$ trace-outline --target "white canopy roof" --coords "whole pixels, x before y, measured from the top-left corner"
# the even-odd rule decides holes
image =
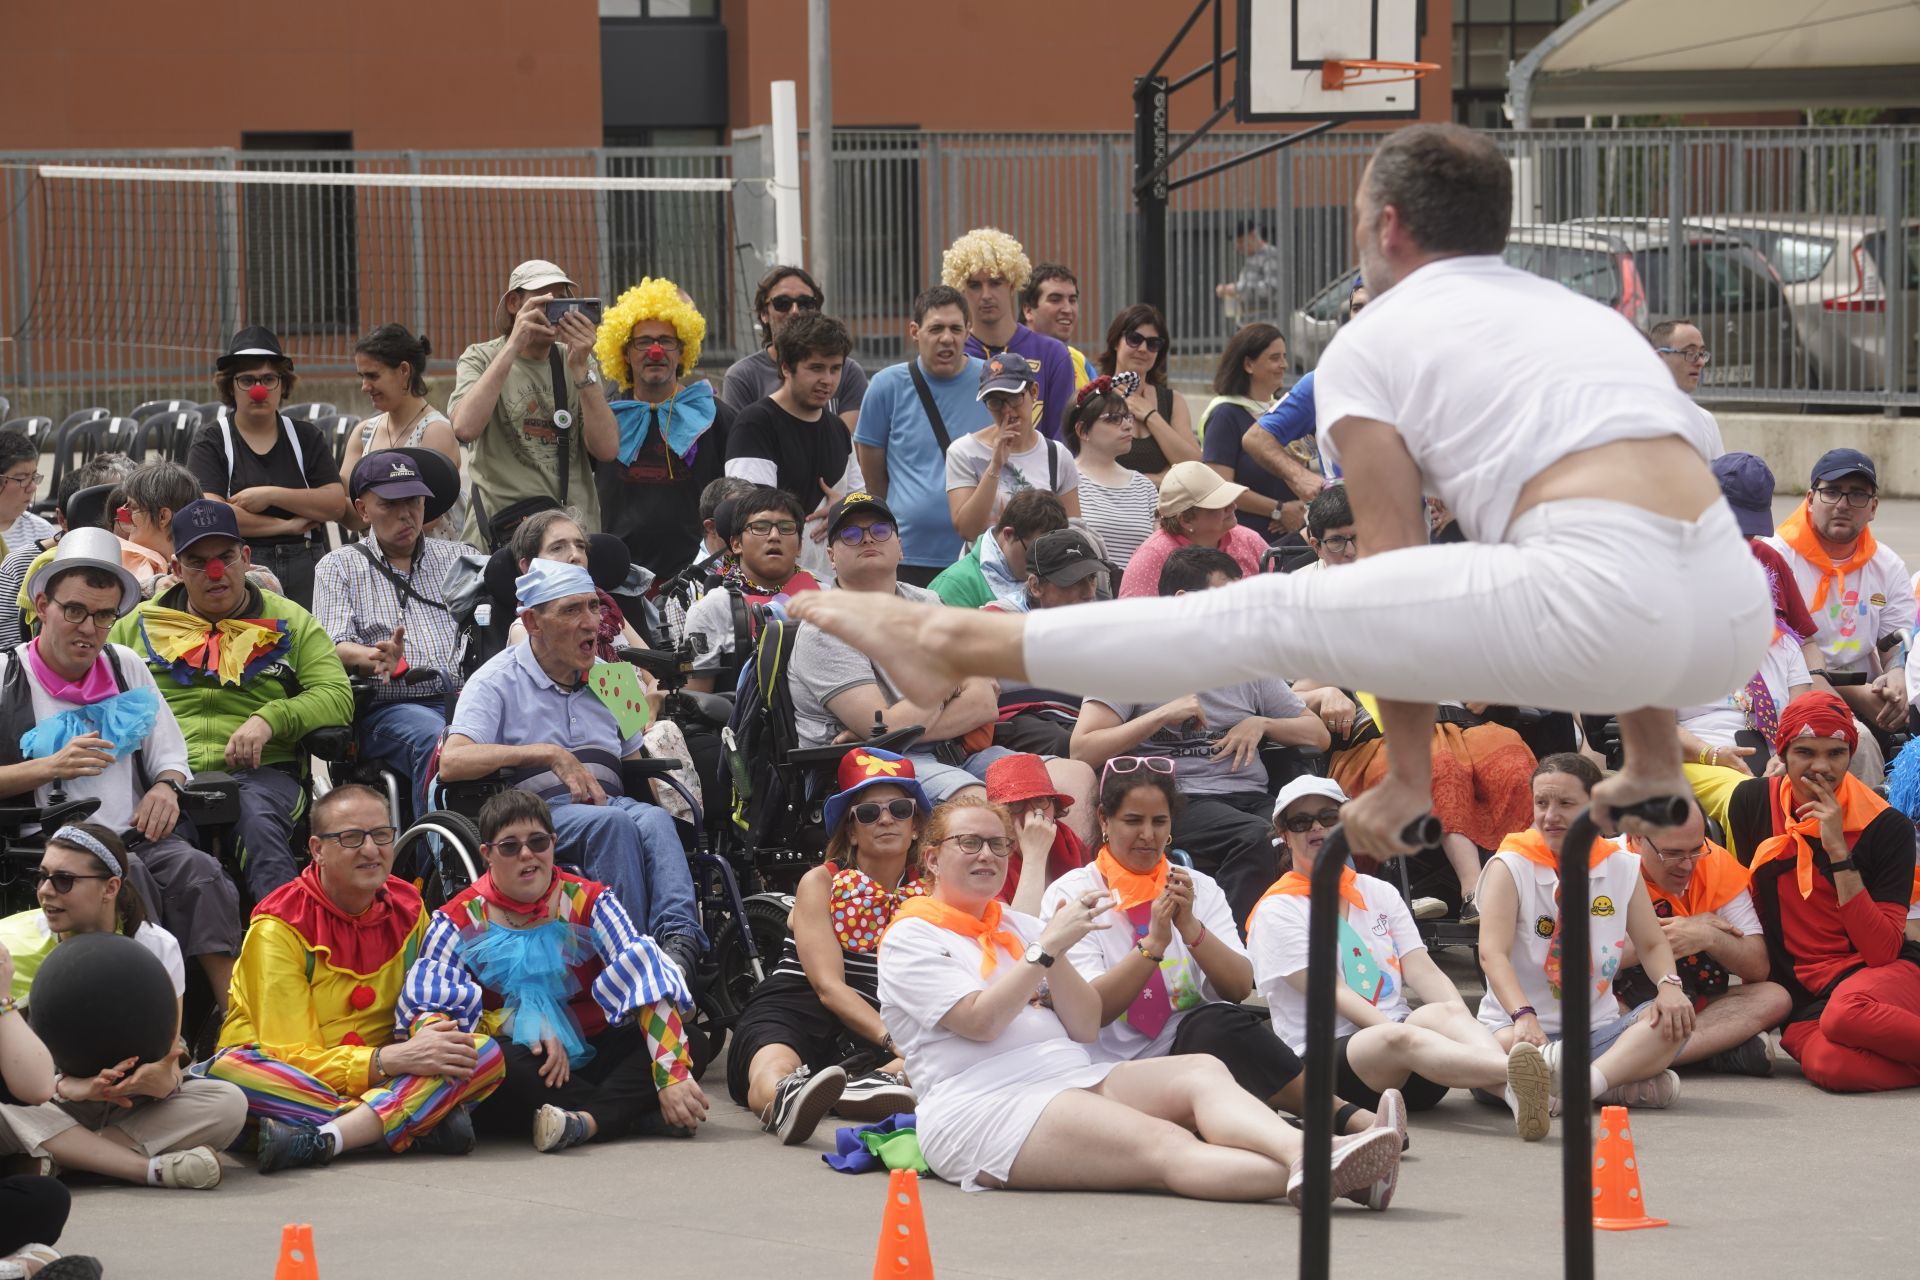
[[[1527,127],[1534,119],[1598,114],[1717,111],[1859,105],[1890,106],[1920,104],[1920,0],[1594,0],[1511,69],[1507,109],[1516,127]]]

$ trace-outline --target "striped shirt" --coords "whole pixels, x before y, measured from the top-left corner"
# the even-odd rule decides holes
[[[1158,489],[1150,477],[1131,471],[1126,485],[1121,488],[1107,487],[1082,472],[1079,487],[1083,523],[1099,538],[1107,561],[1123,572],[1137,548],[1158,529]]]
[[[405,658],[411,668],[436,670],[458,682],[460,631],[450,611],[424,601],[443,601],[443,581],[462,553],[471,550],[463,544],[434,538],[422,538],[409,572],[394,570],[420,598],[408,597],[357,548],[364,547],[386,566],[387,560],[376,539],[370,536],[357,543],[328,552],[316,565],[313,614],[333,642],[371,646],[390,637],[397,625],[405,624]],[[375,702],[414,700],[444,691],[440,685],[406,685],[395,683],[377,686],[373,695]]]

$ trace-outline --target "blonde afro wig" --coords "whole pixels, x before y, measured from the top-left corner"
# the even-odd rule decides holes
[[[1021,244],[1008,234],[996,228],[976,228],[959,237],[944,253],[942,264],[942,283],[955,289],[964,289],[970,276],[983,271],[1002,277],[1017,294],[1025,288],[1031,275],[1032,265]]]
[[[642,321],[657,320],[670,324],[682,343],[680,373],[684,377],[697,363],[706,330],[706,321],[691,301],[670,279],[647,278],[623,293],[603,316],[594,349],[604,375],[625,390],[632,390],[632,376],[624,353],[633,329]]]

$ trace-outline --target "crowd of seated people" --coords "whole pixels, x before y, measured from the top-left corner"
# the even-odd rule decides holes
[[[697,367],[706,320],[673,281],[645,279],[593,323],[546,307],[578,289],[553,262],[516,267],[492,320],[499,335],[463,353],[445,419],[427,402],[426,343],[386,325],[360,346],[377,418],[336,466],[330,441],[281,411],[298,374],[271,330],[244,328],[215,363],[224,413],[201,428],[189,467],[102,454],[60,478],[54,524],[16,503],[38,458],[1,433],[0,798],[41,807],[86,800],[92,819],[21,833],[44,839],[36,907],[0,920],[16,1001],[56,944],[79,933],[124,932],[165,962],[181,1001],[178,1052],[44,1089],[9,1065],[0,1102],[0,1148],[136,1184],[212,1188],[228,1147],[270,1174],[373,1148],[464,1155],[482,1134],[513,1133],[545,1153],[632,1137],[695,1138],[723,1092],[786,1145],[806,1144],[830,1115],[858,1125],[914,1111],[926,1166],[966,1188],[1123,1188],[1299,1203],[1306,972],[1337,962],[1335,1193],[1378,1211],[1393,1198],[1410,1119],[1460,1090],[1509,1112],[1522,1140],[1549,1134],[1564,1080],[1558,856],[1609,750],[1590,724],[1582,750],[1534,749],[1509,708],[1443,701],[1431,748],[1441,847],[1423,854],[1479,945],[1477,982],[1441,968],[1409,875],[1363,855],[1341,873],[1338,956],[1309,953],[1306,880],[1345,804],[1384,776],[1383,736],[1368,691],[1276,676],[1147,705],[971,677],[928,702],[904,695],[888,664],[802,625],[779,667],[799,748],[845,748],[819,811],[824,858],[796,877],[786,937],[730,1029],[703,1023],[695,978],[712,946],[681,823],[632,780],[664,698],[651,672],[627,671],[625,712],[601,688],[636,648],[677,650],[688,689],[730,698],[771,616],[801,591],[871,592],[1005,613],[1215,589],[1262,571],[1325,575],[1367,555],[1343,484],[1318,470],[1309,384],[1284,387],[1285,336],[1261,323],[1235,334],[1198,422],[1168,379],[1168,326],[1151,306],[1120,311],[1095,362],[1066,347],[1078,283],[991,227],[962,236],[912,310],[904,362],[867,376],[807,272],[778,267],[754,303],[765,342],[713,388]],[[1829,1091],[1920,1087],[1920,926],[1912,822],[1875,792],[1910,721],[1904,647],[1915,623],[1915,579],[1871,529],[1880,496],[1874,459],[1840,448],[1816,462],[1801,506],[1776,527],[1765,460],[1724,453],[1714,470],[1772,584],[1777,633],[1761,668],[1678,722],[1698,805],[1682,826],[1592,849],[1591,1096],[1639,1108],[1676,1105],[1683,1070],[1770,1076],[1782,1050]],[[462,786],[477,786],[478,879],[431,903],[393,862],[404,829]],[[514,570],[504,645],[480,662],[459,575],[496,550]],[[399,779],[398,801],[314,765],[316,731],[345,729],[360,765]],[[711,819],[733,783],[712,725],[688,729]],[[238,812],[199,828],[189,798],[205,774],[231,778]],[[610,538],[656,597],[614,596],[594,559]],[[879,727],[920,731],[897,752],[866,744]],[[187,1023],[190,985],[212,994],[204,1019]]]

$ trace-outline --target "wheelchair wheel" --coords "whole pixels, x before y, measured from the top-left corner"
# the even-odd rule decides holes
[[[745,899],[745,917],[729,919],[715,942],[712,955],[717,970],[707,997],[713,1015],[731,1021],[741,1014],[754,987],[776,965],[788,934],[787,919],[795,900],[788,894],[758,894]],[[760,961],[760,974],[755,974],[743,936],[743,930],[749,930]]]
[[[421,890],[426,908],[433,912],[471,885],[484,873],[481,836],[472,820],[451,810],[436,810],[426,814],[396,840],[395,872],[409,878]]]

